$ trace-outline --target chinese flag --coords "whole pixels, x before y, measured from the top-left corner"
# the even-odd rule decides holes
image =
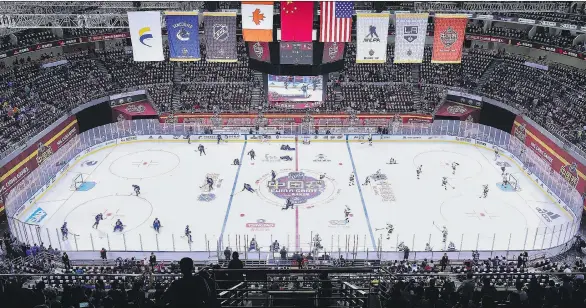
[[[313,22],[313,8],[314,4],[312,1],[308,2],[292,1],[281,1],[281,41],[312,42]]]

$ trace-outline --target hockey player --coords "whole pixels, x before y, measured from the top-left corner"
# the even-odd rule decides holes
[[[276,174],[274,170],[271,170],[271,181],[273,181],[273,183],[276,179]]]
[[[396,160],[394,158],[390,158],[389,162],[387,163],[390,164],[397,164]]]
[[[118,219],[115,224],[113,232],[114,230],[114,232],[118,231],[122,232],[124,228],[124,226],[120,219]]]
[[[153,227],[156,232],[159,233],[159,232],[161,225],[160,220],[159,222],[158,218],[155,218],[154,222],[153,220]]]
[[[448,235],[448,231],[446,226],[443,226],[442,233],[442,243],[444,244],[444,248],[445,247],[447,240]]]
[[[218,134],[217,137],[217,144],[221,144],[220,143],[222,140],[222,138],[220,134]]]
[[[370,183],[370,178],[371,177],[367,176],[364,183],[361,185],[369,185]]]
[[[506,168],[503,164],[503,166],[501,166],[502,175],[506,174],[505,173]]]
[[[104,219],[102,213],[100,213],[95,216],[95,222],[93,226],[91,227],[97,229],[100,221]]]
[[[368,136],[368,140],[369,146],[372,146],[372,136],[370,133]]]
[[[201,157],[202,153],[204,155],[206,155],[204,146],[201,143],[198,147],[198,150]]]
[[[446,250],[450,251],[454,251],[456,250],[455,245],[451,240],[449,244],[448,245],[448,249]]]
[[[185,234],[186,239],[187,237],[188,243],[192,243],[193,242],[192,239],[192,235],[191,231],[189,227],[189,225],[187,225],[184,232]]]
[[[351,212],[349,208],[347,206],[344,211],[345,221],[347,223],[349,223],[349,219]]]
[[[62,236],[62,240],[64,240],[68,239],[68,231],[67,222],[64,222],[64,223],[61,228]]]
[[[456,169],[458,165],[459,167],[459,163],[455,162],[452,162],[451,166],[452,168],[452,174],[455,175]]]
[[[286,156],[282,156],[279,158],[285,161],[291,161],[293,160],[292,157],[291,157],[287,155]]]
[[[442,177],[442,185],[445,189],[446,191],[447,189],[447,183],[448,185],[447,177]]]
[[[255,160],[255,157],[256,155],[253,149],[251,149],[247,154],[249,155],[251,160]]]
[[[355,184],[355,177],[353,173],[352,173],[349,178],[349,186],[354,186]]]
[[[309,97],[309,96],[307,92],[308,88],[307,84],[303,84],[301,88],[301,90],[303,93],[303,97],[305,98]]]
[[[314,247],[314,252],[316,255],[318,251],[324,248],[323,247],[321,244],[321,240],[322,240],[318,233],[316,233],[313,239],[313,245],[314,243],[313,249]]]
[[[188,144],[191,144],[191,134],[188,133],[187,136]]]
[[[416,169],[417,179],[420,179],[420,175],[422,172],[422,167],[421,165]]]
[[[239,166],[240,164],[240,162],[238,158],[236,158],[235,160],[234,158],[233,165]]]
[[[430,245],[430,243],[426,243],[425,247],[425,251],[427,252],[432,251],[432,249]]]
[[[140,193],[140,186],[136,185],[132,185],[133,188],[136,195],[137,197]]]
[[[208,191],[212,191],[213,189],[214,182],[212,178],[210,177],[206,177],[206,183],[208,187]]]
[[[481,197],[486,198],[489,191],[488,185],[486,184],[487,185],[483,185],[483,196]]]
[[[508,173],[504,173],[503,175],[502,173],[502,185],[505,186],[509,185],[510,184],[508,178]]]
[[[251,186],[250,184],[245,183],[243,188],[242,191],[246,190],[252,193],[256,192],[255,191]]]
[[[495,156],[494,160],[496,161],[499,157],[500,159],[500,155],[497,147],[494,147],[494,152]]]
[[[290,208],[292,209],[294,208],[294,204],[293,203],[290,199],[291,198],[287,198],[285,207],[283,208],[282,209],[282,210],[286,210]]]
[[[319,176],[319,180],[323,180],[326,176],[326,173],[321,174]]]
[[[394,230],[394,226],[390,223],[387,223],[386,229],[387,231],[387,240],[389,240],[391,235],[392,234]]]
[[[288,144],[283,144],[282,146],[281,144],[280,150],[292,151],[296,149],[295,148],[291,148]]]
[[[249,251],[254,251],[258,250],[258,244],[255,238],[252,238],[251,243],[250,241]]]

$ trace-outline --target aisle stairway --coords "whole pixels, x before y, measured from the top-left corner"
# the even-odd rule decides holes
[[[253,71],[254,82],[256,86],[253,87],[251,95],[251,105],[252,109],[256,109],[260,106],[264,107],[266,100],[266,95],[264,92],[263,85],[264,85],[263,81],[263,77],[262,73],[255,71]]]
[[[172,97],[171,102],[172,106],[172,110],[177,110],[180,104],[180,94],[181,96],[180,89],[182,80],[183,72],[182,67],[182,63],[178,62],[176,62],[174,67],[173,76],[173,82]]]
[[[502,59],[493,59],[491,63],[480,78],[477,86],[476,89],[481,89],[484,85],[490,78],[491,77],[493,72],[503,61]]]

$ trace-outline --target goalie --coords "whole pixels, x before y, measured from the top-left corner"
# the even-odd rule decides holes
[[[287,144],[283,144],[282,146],[281,144],[280,150],[290,151],[294,151],[296,149],[291,147]]]
[[[307,145],[311,144],[310,143],[310,137],[305,136],[304,138],[303,136],[303,139],[302,144]]]

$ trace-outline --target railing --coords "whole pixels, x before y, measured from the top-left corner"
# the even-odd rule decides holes
[[[181,252],[192,252],[200,254],[194,259],[217,258],[228,245],[249,259],[270,260],[278,258],[280,254],[271,252],[266,248],[256,251],[248,251],[246,234],[224,234],[222,238],[212,234],[196,234],[191,244],[181,238],[184,234],[129,233],[114,236],[107,233],[100,237],[90,233],[70,235],[68,243],[62,241],[59,230],[46,228],[34,223],[35,217],[23,217],[38,197],[82,156],[101,147],[123,143],[137,139],[158,139],[159,134],[171,139],[184,138],[188,133],[198,134],[203,132],[204,127],[194,124],[162,124],[154,120],[138,120],[115,123],[95,128],[80,134],[47,159],[12,191],[7,199],[6,207],[11,233],[21,241],[32,244],[44,242],[62,250],[95,252],[103,247],[110,251],[148,252],[152,251]],[[377,135],[375,140],[388,139],[425,139],[450,140],[488,147],[497,146],[519,166],[564,208],[570,218],[567,223],[533,228],[522,228],[510,233],[495,230],[488,233],[450,232],[450,241],[454,242],[458,250],[447,253],[451,259],[471,258],[473,250],[479,250],[482,258],[497,255],[513,255],[527,249],[533,258],[555,255],[568,249],[568,245],[579,228],[583,208],[581,195],[536,154],[506,132],[486,126],[472,123],[455,121],[436,121],[430,124],[391,124],[389,135]],[[374,247],[366,234],[333,235],[322,238],[323,249],[333,257],[343,256],[350,259],[397,259],[403,257],[403,253],[384,245],[382,236],[377,239]],[[431,257],[437,258],[444,252],[424,251],[427,243],[434,247],[443,247],[441,236],[437,234],[395,234],[391,238],[397,248],[402,241],[412,250],[409,259]],[[309,135],[313,139],[332,139],[351,142],[365,138],[361,133],[374,131],[375,127],[339,127],[330,129],[331,135]],[[290,124],[277,128],[283,134],[313,134],[306,126]],[[306,252],[313,251],[310,237],[306,241],[300,241],[299,250]],[[229,130],[218,130],[214,133],[247,133],[248,127]],[[269,248],[274,238],[268,235],[259,246]],[[294,234],[286,235],[289,248],[297,240]],[[230,135],[236,139],[243,140],[257,137],[244,135]],[[279,239],[283,240],[284,234],[279,234]],[[216,136],[207,136],[213,140]]]

